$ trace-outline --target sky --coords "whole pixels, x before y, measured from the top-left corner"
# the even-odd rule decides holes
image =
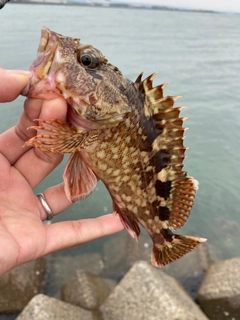
[[[240,0],[129,0],[126,2],[133,3],[148,3],[174,7],[181,8],[187,8],[198,9],[211,10],[225,12],[236,12],[240,13]]]

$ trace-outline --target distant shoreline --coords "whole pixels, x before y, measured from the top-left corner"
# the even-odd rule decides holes
[[[208,13],[222,13],[220,12],[209,10],[202,10],[188,9],[171,7],[154,5],[148,5],[144,6],[144,5],[140,6],[127,4],[121,4],[115,3],[117,4],[110,3],[105,5],[100,3],[79,3],[68,1],[53,1],[49,0],[45,1],[37,0],[11,0],[11,1],[7,3],[27,4],[31,4],[58,5],[79,6],[93,7],[114,8],[138,9],[152,10],[167,11],[191,12]]]

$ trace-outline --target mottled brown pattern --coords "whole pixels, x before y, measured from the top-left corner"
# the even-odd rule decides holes
[[[89,45],[84,45],[76,39],[62,36],[44,28],[37,58],[31,68],[32,76],[29,83],[27,95],[33,97],[47,97],[52,97],[60,94],[67,100],[70,106],[68,114],[68,123],[63,124],[58,121],[41,122],[41,127],[37,127],[41,132],[27,143],[48,152],[63,153],[74,153],[67,166],[64,177],[66,194],[73,202],[88,196],[96,185],[97,178],[102,180],[109,191],[113,201],[113,209],[117,211],[130,234],[136,239],[140,232],[139,223],[144,227],[152,238],[154,246],[151,260],[154,266],[164,265],[180,257],[204,240],[200,238],[175,235],[170,231],[184,226],[190,213],[197,188],[197,182],[182,169],[186,149],[183,145],[183,137],[185,130],[182,126],[185,119],[179,116],[181,108],[174,108],[174,103],[179,97],[163,96],[165,84],[153,87],[154,74],[142,81],[142,73],[134,83],[124,77],[118,68],[109,63],[99,50]]]

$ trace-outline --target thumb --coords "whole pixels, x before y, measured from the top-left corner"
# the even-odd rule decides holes
[[[30,72],[22,70],[7,70],[0,68],[0,102],[9,102],[15,100],[20,94],[23,89],[27,85],[29,78]]]

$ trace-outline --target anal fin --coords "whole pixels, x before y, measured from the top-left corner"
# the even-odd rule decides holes
[[[89,196],[96,186],[98,180],[94,172],[90,169],[81,156],[81,154],[79,151],[75,151],[70,157],[64,171],[63,177],[65,184],[65,192],[69,200],[74,203],[76,201],[84,199]]]
[[[154,243],[151,258],[151,262],[153,266],[159,267],[163,266],[180,258],[184,255],[193,250],[197,246],[201,243],[206,241],[207,239],[197,237],[177,235],[168,232],[168,230],[164,230],[163,237],[165,232],[167,237],[164,237],[164,243],[162,244]]]

